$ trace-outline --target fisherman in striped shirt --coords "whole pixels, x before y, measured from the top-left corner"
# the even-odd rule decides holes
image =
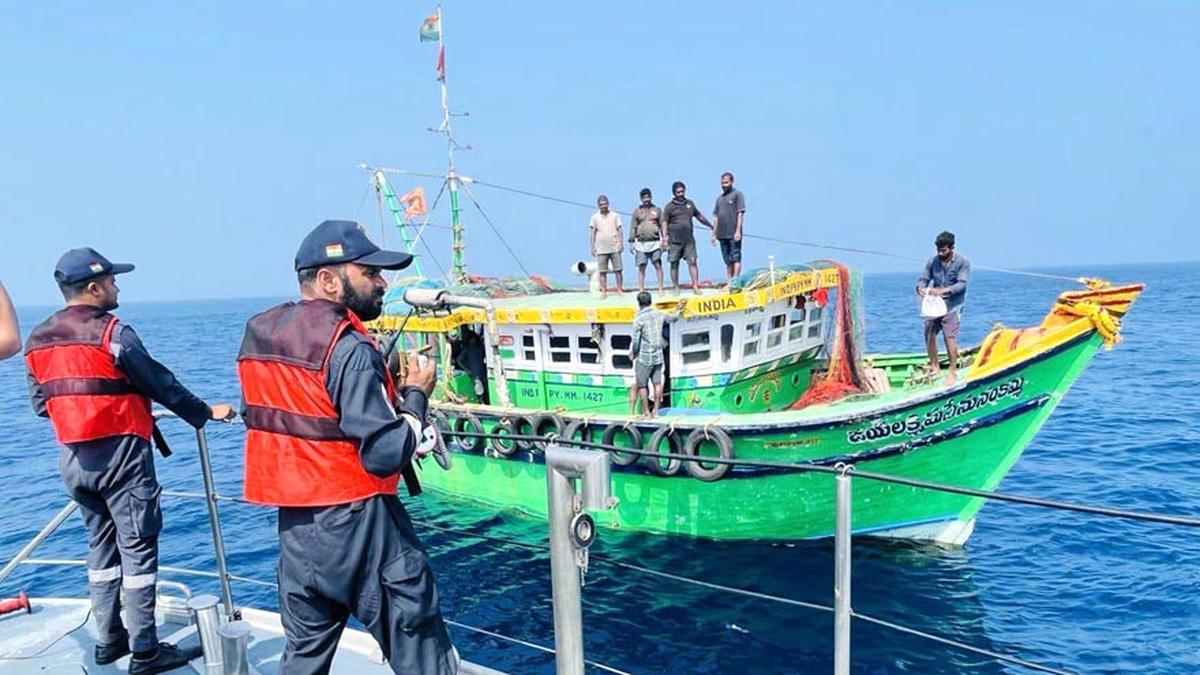
[[[636,414],[639,400],[644,417],[652,417],[661,406],[663,388],[664,356],[663,326],[666,321],[673,320],[679,316],[686,305],[686,300],[680,300],[676,309],[669,313],[657,310],[651,306],[651,296],[649,292],[643,291],[637,295],[639,309],[633,321],[630,357],[634,364],[635,383],[630,393],[630,415]],[[653,409],[649,405],[648,386],[652,380],[655,386]]]

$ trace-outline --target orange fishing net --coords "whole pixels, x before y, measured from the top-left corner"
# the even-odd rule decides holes
[[[824,375],[813,381],[803,395],[789,409],[797,409],[832,402],[850,394],[862,392],[863,386],[863,376],[860,363],[860,352],[862,339],[861,312],[858,294],[849,267],[829,260],[838,269],[839,277],[833,324],[834,334],[828,349],[828,367]],[[820,304],[823,298],[813,298]]]

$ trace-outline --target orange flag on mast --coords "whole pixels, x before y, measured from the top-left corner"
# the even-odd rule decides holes
[[[416,216],[425,215],[427,212],[424,187],[418,186],[401,197],[400,200],[406,207],[405,214],[405,219],[411,219]]]

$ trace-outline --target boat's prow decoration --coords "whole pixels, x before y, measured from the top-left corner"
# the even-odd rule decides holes
[[[1096,330],[1105,341],[1105,348],[1109,350],[1121,339],[1119,333],[1121,327],[1120,318],[1110,312],[1103,306],[1091,301],[1084,301],[1073,303],[1068,303],[1060,301],[1055,304],[1055,312],[1064,313],[1088,319]]]
[[[1142,284],[1114,286],[1102,280],[1087,279],[1088,290],[1063,292],[1056,300],[1051,310],[1038,326],[1030,328],[995,328],[983,341],[968,374],[969,378],[982,377],[1047,350],[1052,349],[1092,331],[1100,335],[1109,349],[1120,340],[1121,319],[1144,289]]]
[[[1097,283],[1103,280],[1087,279],[1088,290],[1070,291],[1061,294],[1059,300],[1068,303],[1093,302],[1119,318],[1128,312],[1132,304],[1145,288],[1144,284],[1130,284],[1119,286],[1113,286],[1107,282]]]

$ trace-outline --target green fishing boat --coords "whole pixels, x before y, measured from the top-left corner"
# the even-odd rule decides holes
[[[443,377],[435,395],[434,415],[454,455],[449,470],[423,470],[422,483],[435,490],[502,508],[544,516],[546,482],[541,443],[507,436],[557,436],[688,455],[854,466],[859,469],[986,490],[997,486],[1097,350],[1116,341],[1119,321],[1142,290],[1140,285],[1114,287],[1103,284],[1060,294],[1039,326],[995,329],[978,346],[961,352],[958,383],[948,386],[924,378],[925,354],[856,355],[848,270],[830,263],[749,273],[750,282],[658,302],[659,309],[680,313],[670,326],[667,366],[668,402],[653,419],[629,414],[629,391],[634,377],[628,349],[636,303],[630,294],[601,298],[593,290],[559,290],[544,285],[498,293],[495,285],[469,284],[431,292],[459,294],[459,305],[441,313],[416,310],[382,317],[375,326],[385,332],[403,328],[406,347],[432,346],[442,360]],[[831,536],[834,525],[834,487],[831,475],[780,468],[734,467],[613,452],[613,490],[620,503],[600,521],[627,530],[728,539],[801,539]],[[983,500],[865,480],[854,489],[854,532],[962,544],[969,536]],[[486,373],[462,368],[471,345],[480,350]],[[834,383],[834,400],[807,402],[805,394]],[[454,434],[497,434],[497,439]]]
[[[1143,288],[1085,279],[1086,288],[1059,294],[1038,326],[994,329],[979,345],[961,351],[954,385],[932,382],[924,376],[925,354],[863,355],[861,340],[861,302],[851,270],[833,262],[775,266],[746,272],[725,288],[656,298],[656,308],[678,315],[670,324],[664,406],[653,419],[631,414],[629,400],[635,373],[629,352],[636,302],[633,294],[601,296],[592,263],[576,263],[572,270],[588,280],[582,288],[561,288],[538,276],[487,280],[467,274],[460,200],[479,182],[456,171],[445,77],[441,77],[441,112],[450,163],[433,206],[447,193],[452,225],[452,267],[442,280],[422,277],[417,243],[425,229],[413,216],[425,215],[424,193],[417,189],[400,198],[389,183],[389,175],[435,176],[368,166],[381,213],[389,213],[408,250],[417,256],[416,277],[395,280],[375,329],[407,349],[426,349],[441,365],[431,409],[453,459],[445,471],[427,466],[420,477],[426,487],[452,496],[544,517],[546,482],[542,438],[569,438],[652,452],[783,462],[797,467],[763,468],[612,452],[615,508],[597,517],[600,523],[625,530],[725,539],[793,540],[831,536],[834,528],[834,478],[829,474],[802,470],[811,464],[836,465],[984,490],[996,488],[1099,348],[1116,343],[1121,320]],[[983,499],[860,480],[853,491],[854,532],[961,544],[970,536]],[[496,188],[535,197],[534,193],[492,184]]]

